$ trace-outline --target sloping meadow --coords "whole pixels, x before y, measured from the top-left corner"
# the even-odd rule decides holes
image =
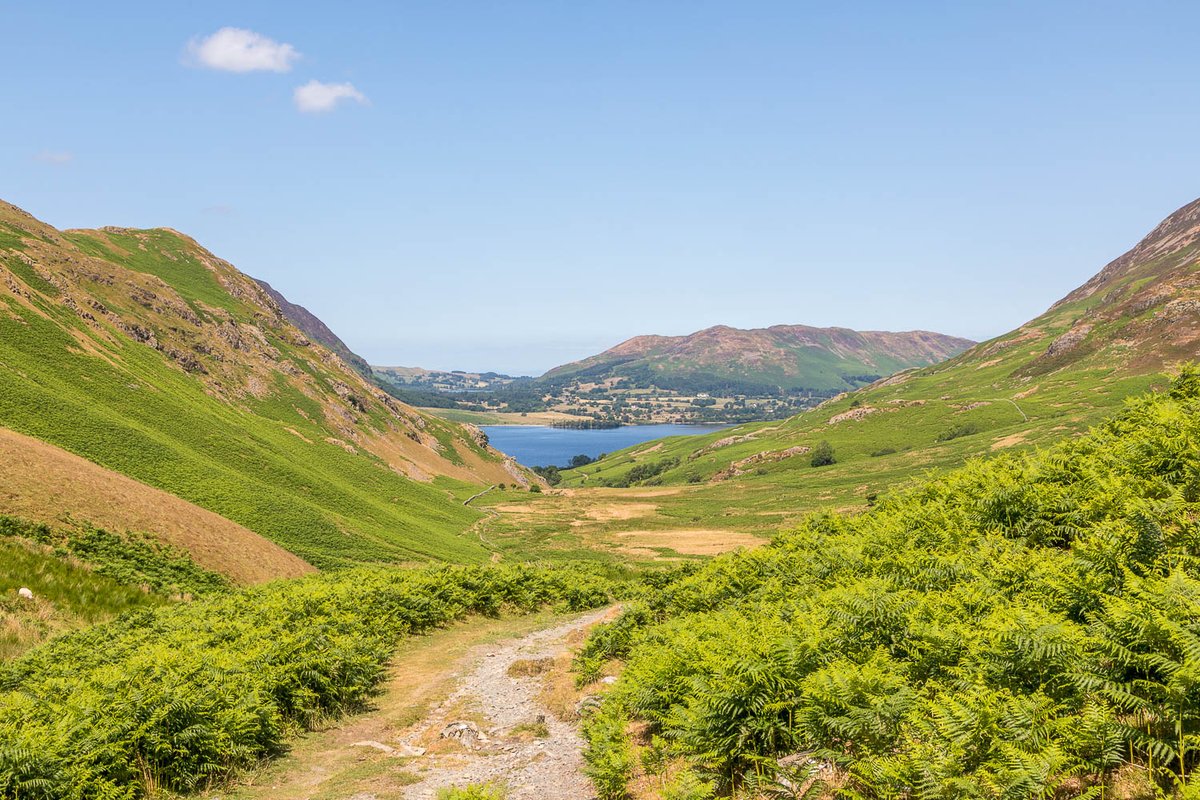
[[[590,769],[604,798],[623,797],[629,780],[674,786],[672,796],[697,798],[746,791],[748,796],[812,796],[835,790],[845,797],[1139,797],[1184,790],[1200,752],[1200,375],[1187,369],[1165,393],[1133,399],[1121,415],[1087,434],[1044,451],[974,462],[883,498],[860,516],[818,515],[763,549],[718,558],[702,567],[658,577],[620,619],[595,631],[577,664],[585,681],[615,657],[623,664],[619,680],[587,724]]]
[[[547,605],[577,611],[609,602],[608,581],[586,568],[446,567],[410,570],[360,569],[274,584],[179,605],[135,613],[80,633],[61,637],[0,668],[0,799],[45,800],[52,798],[141,798],[167,792],[191,792],[219,783],[233,771],[284,752],[289,737],[324,718],[361,707],[377,685],[398,640],[472,613],[527,612]]]

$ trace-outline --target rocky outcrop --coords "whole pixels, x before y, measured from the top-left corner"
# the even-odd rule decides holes
[[[776,462],[789,458],[809,453],[811,448],[804,445],[798,445],[781,450],[761,452],[734,462],[730,466],[714,475],[712,481],[717,482],[744,475],[753,467],[760,466],[764,464]]]
[[[832,416],[827,422],[828,425],[835,425],[849,421],[859,421],[872,414],[877,413],[880,409],[869,406],[861,406]]]
[[[1046,350],[1045,355],[1052,358],[1063,354],[1075,349],[1083,343],[1092,329],[1091,325],[1084,324],[1071,329],[1055,339]]]

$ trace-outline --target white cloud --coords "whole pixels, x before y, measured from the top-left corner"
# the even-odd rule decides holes
[[[59,166],[65,165],[73,161],[74,157],[73,153],[66,151],[59,151],[43,150],[33,156],[34,160],[47,164]]]
[[[292,45],[278,42],[250,30],[230,27],[224,27],[209,36],[194,39],[188,43],[188,53],[198,65],[217,70],[241,73],[257,71],[288,72],[300,54]]]
[[[318,113],[332,111],[342,100],[351,100],[363,105],[369,102],[366,96],[349,83],[323,83],[316,80],[312,80],[294,90],[294,101],[296,106],[301,112],[312,113]]]

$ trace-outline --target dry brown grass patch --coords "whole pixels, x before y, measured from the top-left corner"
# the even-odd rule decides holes
[[[584,515],[589,519],[603,522],[625,520],[652,515],[657,512],[658,506],[651,503],[625,503],[611,502],[585,508]]]
[[[519,677],[534,677],[544,674],[552,668],[555,662],[554,658],[548,657],[543,658],[529,659],[519,659],[511,663],[507,670],[508,676],[516,678]]]
[[[992,443],[991,450],[998,450],[1018,445],[1024,443],[1030,431],[1023,431],[998,439]]]
[[[585,696],[597,693],[601,686],[598,682],[582,687],[577,687],[572,666],[574,655],[582,646],[589,632],[588,628],[571,632],[566,640],[567,650],[551,660],[550,668],[541,675],[542,687],[538,698],[539,702],[558,719],[565,722],[572,722],[579,719],[577,708],[580,702]],[[619,615],[619,609],[614,608],[612,612],[604,621],[610,621]],[[612,670],[604,670],[602,676],[612,674]]]
[[[622,549],[633,548],[668,548],[678,553],[693,555],[715,555],[741,548],[751,548],[763,544],[766,540],[750,533],[726,530],[708,529],[669,529],[665,530],[647,530],[621,531],[614,534],[623,544]]]
[[[0,427],[0,512],[56,526],[86,523],[117,532],[134,531],[149,533],[162,541],[189,553],[200,566],[224,575],[243,585],[312,573],[316,570],[297,556],[247,528],[175,496],[122,475],[52,445]],[[64,509],[69,509],[71,517],[64,517]]]
[[[522,723],[513,727],[508,733],[508,737],[525,743],[536,739],[545,739],[550,737],[550,731],[543,719],[538,721]]]

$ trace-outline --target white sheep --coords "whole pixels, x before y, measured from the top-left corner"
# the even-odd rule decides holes
[[[22,598],[32,600],[34,596],[33,592],[29,588],[21,587],[18,591],[18,595]]]

